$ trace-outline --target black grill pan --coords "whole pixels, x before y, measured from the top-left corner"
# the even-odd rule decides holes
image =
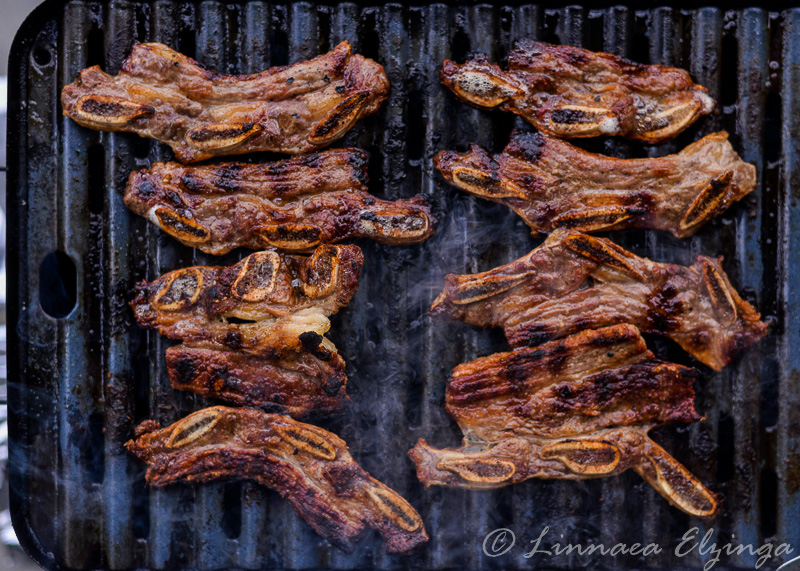
[[[498,152],[521,121],[507,114],[479,112],[456,101],[437,81],[441,61],[479,51],[503,62],[514,39],[530,37],[610,52],[640,61],[683,66],[719,100],[719,114],[704,118],[672,142],[652,147],[615,139],[580,142],[587,148],[623,158],[675,152],[705,134],[725,128],[744,159],[758,165],[760,186],[752,195],[686,241],[654,232],[632,231],[613,234],[622,245],[654,260],[690,264],[695,254],[725,255],[724,267],[739,290],[772,322],[770,336],[719,374],[706,369],[697,400],[706,422],[658,430],[654,437],[722,497],[721,513],[712,524],[699,525],[701,535],[713,527],[716,543],[790,543],[800,556],[800,9],[772,3],[758,7],[609,6],[603,8],[555,5],[290,3],[75,0],[46,2],[27,20],[14,42],[10,63],[8,212],[10,472],[13,523],[23,546],[42,565],[52,569],[399,568],[702,568],[712,555],[674,555],[682,534],[699,523],[671,507],[635,475],[581,482],[533,481],[494,491],[422,490],[406,452],[420,436],[439,446],[457,446],[460,433],[443,410],[444,378],[457,363],[506,348],[501,334],[429,318],[425,313],[448,272],[480,272],[518,257],[539,243],[510,210],[451,189],[432,168],[432,156],[440,149],[463,149],[472,141]],[[347,361],[352,405],[336,417],[318,422],[344,437],[357,461],[420,508],[432,541],[412,557],[388,556],[375,533],[362,540],[350,555],[320,539],[275,493],[246,482],[145,489],[143,467],[121,447],[139,421],[151,417],[167,425],[208,402],[170,388],[164,365],[165,338],[134,327],[126,304],[134,283],[189,264],[233,263],[240,254],[217,259],[182,246],[123,207],[121,192],[130,171],[171,157],[167,148],[132,135],[89,131],[61,116],[58,93],[82,68],[96,64],[115,74],[135,41],[161,41],[224,73],[247,73],[312,57],[344,39],[385,66],[393,88],[380,113],[361,122],[340,144],[370,151],[370,188],[376,195],[391,199],[426,193],[441,221],[436,235],[421,246],[389,247],[363,242],[366,261],[361,288],[351,305],[335,317],[331,337]],[[483,537],[496,528],[511,528],[521,543],[534,539],[549,525],[548,542],[659,543],[665,549],[656,556],[542,555],[526,560],[522,544],[505,556],[490,559],[482,551]],[[715,569],[753,569],[758,555],[722,555]],[[694,364],[671,343],[655,338],[649,343],[661,358]],[[765,568],[778,567],[784,556],[767,561]]]

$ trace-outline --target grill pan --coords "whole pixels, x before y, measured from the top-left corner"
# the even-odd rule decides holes
[[[333,567],[338,568],[702,568],[712,555],[676,557],[674,549],[688,528],[714,529],[716,543],[800,543],[800,269],[800,10],[773,3],[767,8],[608,6],[397,4],[134,1],[77,2],[48,1],[27,20],[14,42],[10,63],[8,220],[10,476],[13,524],[23,547],[42,565],[54,569]],[[521,121],[507,114],[476,111],[456,101],[437,81],[441,60],[482,52],[503,63],[513,40],[526,37],[602,50],[639,61],[682,66],[719,101],[719,113],[702,119],[675,140],[655,147],[616,139],[579,141],[584,148],[620,157],[652,156],[675,152],[705,134],[725,128],[743,159],[758,165],[760,188],[686,241],[657,232],[629,231],[612,234],[621,245],[654,260],[690,264],[695,254],[725,255],[724,268],[739,291],[772,322],[770,335],[719,374],[705,368],[697,399],[706,422],[656,430],[654,438],[721,496],[721,513],[705,525],[672,508],[634,474],[583,482],[533,481],[493,491],[423,490],[405,453],[420,436],[437,446],[457,446],[461,435],[443,409],[445,377],[456,364],[506,348],[501,333],[429,318],[425,313],[448,273],[483,271],[521,256],[540,242],[509,209],[449,188],[431,166],[438,149],[464,149],[471,141],[498,152]],[[364,120],[336,146],[357,146],[370,152],[370,191],[389,200],[426,193],[440,221],[437,233],[423,245],[398,248],[360,242],[366,258],[361,288],[351,305],[334,318],[331,336],[347,362],[352,403],[342,413],[317,423],[341,435],[364,468],[419,507],[432,541],[413,556],[387,556],[377,534],[370,533],[347,555],[318,537],[275,493],[247,482],[149,489],[144,486],[144,467],[122,448],[137,423],[151,417],[166,425],[210,402],[170,389],[164,362],[167,339],[135,327],[126,304],[134,283],[186,265],[235,263],[241,252],[219,259],[184,247],[124,208],[121,192],[130,171],[171,157],[167,148],[132,135],[89,131],[62,116],[57,95],[84,67],[96,64],[115,74],[135,41],[161,41],[222,73],[250,73],[315,56],[344,39],[385,66],[393,90],[378,115]],[[521,548],[496,559],[482,554],[483,537],[495,528],[511,528],[520,540],[533,540],[549,525],[549,542],[658,543],[665,549],[655,556],[555,555],[525,559]],[[661,358],[694,365],[672,342],[654,338],[648,344]],[[754,568],[757,555],[723,555],[715,568]]]

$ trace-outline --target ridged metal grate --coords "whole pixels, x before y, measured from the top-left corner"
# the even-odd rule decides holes
[[[157,0],[153,2],[49,2],[26,23],[12,53],[9,147],[9,323],[10,475],[15,527],[23,545],[48,567],[82,568],[375,567],[386,568],[567,567],[701,568],[705,559],[696,553],[678,560],[672,549],[695,521],[669,506],[634,474],[585,482],[532,481],[495,491],[423,490],[405,453],[420,436],[439,446],[457,446],[460,434],[443,409],[444,380],[455,364],[506,348],[501,334],[430,319],[425,311],[442,286],[444,273],[482,271],[521,256],[539,242],[510,210],[450,189],[432,169],[432,156],[440,149],[463,149],[472,141],[498,152],[520,121],[507,114],[478,112],[456,101],[437,81],[441,60],[479,51],[502,63],[514,38],[530,37],[611,52],[640,61],[684,66],[719,102],[720,113],[703,119],[671,143],[650,147],[615,139],[580,142],[586,148],[622,157],[667,154],[712,131],[726,129],[743,158],[758,165],[761,186],[751,196],[686,241],[662,233],[632,231],[613,235],[620,244],[655,260],[689,264],[696,253],[725,256],[724,267],[740,292],[774,322],[770,336],[719,375],[709,371],[699,387],[698,406],[708,419],[693,426],[659,429],[654,437],[723,498],[721,515],[713,522],[717,543],[800,542],[800,203],[800,9],[653,9],[474,5],[328,4]],[[378,117],[367,118],[339,144],[369,150],[371,192],[388,199],[428,194],[441,221],[436,235],[422,246],[388,247],[362,242],[366,260],[361,288],[351,305],[335,317],[331,337],[347,361],[352,405],[340,415],[318,423],[342,435],[363,467],[418,506],[433,539],[413,557],[387,556],[376,533],[363,540],[349,556],[327,545],[274,493],[248,482],[146,490],[143,467],[122,448],[136,423],[150,417],[167,424],[208,403],[170,388],[164,365],[165,338],[133,327],[126,303],[134,282],[191,264],[232,263],[238,255],[217,259],[184,247],[123,207],[121,191],[130,171],[171,157],[166,148],[132,135],[92,132],[61,116],[59,90],[89,64],[116,73],[134,41],[161,41],[222,72],[248,73],[312,57],[344,39],[385,66],[393,88]],[[491,560],[480,551],[485,534],[504,526],[534,540],[546,524],[554,540],[639,543],[655,541],[667,547],[657,556],[522,558],[522,550]],[[650,346],[662,357],[689,364],[689,358],[668,342],[653,338]],[[752,569],[757,556],[722,556],[719,566]]]

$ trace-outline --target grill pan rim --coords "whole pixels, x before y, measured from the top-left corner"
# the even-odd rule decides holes
[[[8,409],[8,452],[9,506],[12,525],[20,545],[26,554],[41,567],[54,570],[66,569],[56,559],[55,554],[46,551],[35,532],[29,524],[29,502],[27,468],[21,469],[13,458],[28,456],[24,442],[28,433],[28,421],[25,380],[21,367],[23,346],[18,334],[21,300],[20,282],[21,254],[15,246],[22,243],[20,233],[22,226],[19,221],[25,214],[19,198],[28,192],[22,185],[21,164],[27,164],[27,119],[22,110],[22,103],[27,100],[27,79],[30,66],[29,56],[37,35],[43,28],[43,23],[53,19],[51,15],[66,6],[68,0],[43,0],[26,18],[16,32],[9,51],[7,100],[8,104],[6,148],[7,166],[6,201],[7,206],[6,243],[7,289],[7,355],[11,357],[7,359]]]
[[[29,523],[29,497],[26,493],[27,485],[26,472],[13,462],[13,458],[21,456],[28,457],[25,445],[28,421],[27,415],[18,412],[26,410],[25,379],[21,359],[15,358],[23,354],[24,348],[16,330],[19,324],[21,292],[20,281],[22,264],[21,253],[16,247],[26,238],[20,235],[21,221],[25,216],[25,211],[18,198],[27,195],[27,190],[21,172],[21,165],[27,164],[27,150],[26,146],[27,120],[21,106],[27,99],[26,79],[30,68],[29,58],[37,33],[41,31],[45,22],[58,19],[52,15],[67,4],[67,0],[46,0],[31,13],[17,32],[13,42],[9,59],[9,106],[7,148],[8,166],[7,182],[8,210],[7,240],[8,294],[8,362],[9,444],[10,467],[9,472],[12,523],[23,548],[38,564],[50,569],[64,569],[53,554],[45,551]],[[651,13],[661,6],[680,9],[685,8],[700,9],[686,2],[666,3],[654,6],[645,2],[603,2],[584,6],[575,4],[586,11],[620,5],[636,10],[646,10]],[[723,11],[754,7],[765,11],[792,8],[779,2],[767,2],[758,7],[746,2],[735,2],[718,8]],[[552,2],[537,3],[545,10],[565,6]],[[402,6],[426,6],[430,3],[404,2]],[[358,1],[357,6],[373,6],[373,3]],[[465,5],[457,2],[444,2],[446,6]],[[503,5],[518,6],[526,3],[508,2]],[[485,4],[481,2],[469,2],[468,5]],[[200,0],[192,0],[194,4],[201,4]],[[24,264],[31,265],[32,260],[26,260]],[[326,1],[319,5],[329,5]]]

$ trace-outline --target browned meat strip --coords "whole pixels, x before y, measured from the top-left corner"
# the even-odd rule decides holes
[[[183,340],[187,345],[220,350],[232,349],[271,359],[278,359],[306,350],[323,359],[336,351],[332,343],[323,337],[330,327],[329,316],[348,303],[358,288],[363,255],[357,246],[326,246],[319,246],[310,257],[280,255],[272,251],[256,252],[232,267],[211,267],[199,266],[173,271],[152,282],[137,284],[131,306],[139,326],[156,329],[169,338]]]
[[[430,308],[433,313],[445,313],[481,327],[503,327],[511,347],[530,346],[592,328],[628,322],[645,332],[669,336],[697,359],[716,370],[720,370],[735,357],[766,334],[767,325],[751,305],[742,299],[728,281],[719,260],[699,255],[691,267],[660,263],[638,257],[609,241],[570,230],[557,229],[538,247],[522,258],[484,273],[469,275],[447,275],[445,288]]]
[[[395,492],[366,473],[350,456],[346,443],[335,435],[318,427],[297,422],[287,417],[244,408],[231,408],[219,406],[198,411],[164,429],[154,421],[146,421],[138,427],[135,436],[125,447],[149,466],[145,477],[150,485],[160,487],[177,482],[200,483],[232,478],[253,480],[276,490],[287,499],[302,518],[326,539],[348,551],[352,548],[367,526],[376,530],[383,536],[389,553],[401,553],[410,551],[429,540],[421,518],[411,505]]]
[[[96,66],[83,70],[75,82],[65,87],[61,97],[63,112],[85,127],[108,131],[128,131],[169,144],[180,162],[193,162],[215,156],[267,151],[297,154],[319,150],[341,137],[363,116],[375,113],[388,95],[389,86],[383,67],[371,60],[352,53],[349,42],[342,42],[329,53],[289,66],[272,68],[258,74],[229,76],[206,70],[194,60],[158,43],[136,44],[118,76],[111,76]]]
[[[685,148],[680,154],[657,158],[624,160],[590,153],[561,140],[540,134],[515,131],[504,153],[492,156],[475,144],[466,155],[446,150],[436,155],[435,164],[448,182],[474,195],[505,204],[514,210],[535,231],[548,232],[561,227],[587,232],[633,228],[652,228],[668,231],[680,238],[692,235],[705,223],[751,192],[757,184],[755,167],[742,161],[734,151],[725,132],[711,134]]]
[[[532,478],[582,479],[615,475],[633,467],[671,503],[694,517],[712,518],[718,505],[715,498],[695,476],[646,436],[651,427],[671,422],[693,422],[701,419],[694,407],[695,370],[655,359],[634,326],[619,325],[597,330],[590,330],[534,348],[523,348],[482,358],[456,367],[449,380],[446,395],[447,409],[464,432],[463,448],[438,450],[421,439],[409,453],[416,465],[419,479],[425,484],[477,489],[499,487]]]
[[[269,412],[285,414],[299,419],[313,413],[328,413],[339,409],[347,399],[346,386],[345,362],[339,354],[334,352],[320,357],[304,352],[277,359],[270,359],[236,351],[224,351],[180,345],[166,349],[166,359],[170,381],[175,389],[186,390],[233,405],[255,407]]]
[[[668,66],[637,64],[609,54],[592,52],[578,47],[552,45],[535,41],[521,41],[514,46],[508,57],[508,71],[504,71],[481,54],[461,65],[446,59],[441,74],[442,82],[464,101],[476,107],[510,111],[523,117],[542,132],[558,137],[589,137],[601,135],[617,135],[649,142],[659,142],[677,135],[701,116],[710,113],[716,104],[704,87],[694,84],[686,71]]]
[[[427,203],[421,198],[392,201],[379,200],[367,192],[367,154],[357,149],[337,149],[271,163],[259,164],[232,163],[204,166],[185,166],[175,163],[157,163],[150,169],[131,173],[125,193],[125,203],[132,211],[147,218],[182,243],[211,254],[222,255],[237,247],[260,249],[273,247],[293,251],[306,251],[320,244],[364,237],[390,244],[421,242],[433,233],[433,223]]]

